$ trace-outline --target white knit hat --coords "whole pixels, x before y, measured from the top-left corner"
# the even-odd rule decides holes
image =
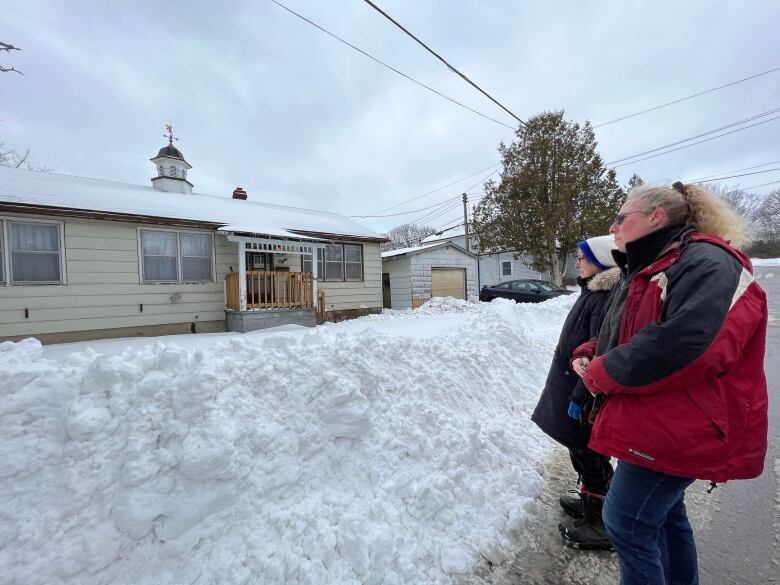
[[[612,250],[617,249],[613,235],[606,235],[589,238],[579,243],[578,247],[589,262],[603,270],[616,266],[616,263],[612,256]]]

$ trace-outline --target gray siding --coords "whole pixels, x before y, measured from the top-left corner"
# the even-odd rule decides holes
[[[381,256],[378,243],[363,243],[364,281],[338,282],[319,281],[319,288],[324,291],[324,299],[325,311],[334,311],[365,308],[381,310],[382,306]]]
[[[421,301],[428,301],[431,297],[431,268],[466,268],[466,289],[467,299],[474,301],[478,299],[477,274],[477,259],[470,256],[454,248],[448,246],[431,250],[425,250],[411,256],[412,295],[414,300]]]
[[[215,255],[216,279],[214,283],[194,284],[140,284],[137,229],[141,224],[60,217],[37,217],[41,219],[60,219],[64,225],[66,285],[50,285],[0,286],[0,338],[4,337],[170,324],[224,320],[224,277],[230,266],[238,270],[237,246],[221,235],[215,235]],[[36,216],[6,213],[5,217],[36,217]],[[30,316],[25,318],[25,308]]]
[[[492,254],[480,256],[479,262],[480,270],[480,287],[487,285],[493,285],[507,281],[521,279],[534,279],[549,280],[549,272],[542,272],[534,271],[525,264],[523,255],[516,259],[513,252],[504,252],[506,253]],[[512,262],[512,274],[509,276],[502,275],[501,268],[501,263],[507,261]]]

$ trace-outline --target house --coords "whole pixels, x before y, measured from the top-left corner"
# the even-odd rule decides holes
[[[0,341],[34,336],[46,343],[141,335],[162,335],[189,332],[244,331],[290,323],[314,325],[318,318],[338,320],[382,310],[380,243],[387,240],[365,227],[338,214],[262,203],[251,199],[243,189],[237,187],[232,198],[195,193],[188,177],[191,166],[170,140],[152,160],[157,170],[151,187],[0,167]]]
[[[523,279],[550,280],[550,271],[536,271],[527,266],[528,258],[523,254],[517,251],[479,252],[479,247],[473,234],[470,234],[469,250],[478,254],[479,260],[479,288],[490,286],[506,281]],[[422,240],[421,244],[429,244],[450,241],[465,249],[465,233],[462,226],[451,230],[429,236]],[[569,255],[566,259],[563,272],[564,281],[576,279],[575,255]]]
[[[478,299],[477,274],[477,256],[451,241],[443,241],[419,246],[382,252],[383,307],[397,309],[416,308],[435,296],[474,300]]]

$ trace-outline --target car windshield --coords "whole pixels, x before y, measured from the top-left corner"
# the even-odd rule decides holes
[[[561,287],[556,286],[552,283],[544,281],[537,281],[536,284],[541,288],[546,291],[560,292],[566,290]]]

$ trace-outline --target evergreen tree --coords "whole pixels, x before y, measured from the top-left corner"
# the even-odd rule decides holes
[[[516,250],[529,256],[533,270],[549,271],[555,284],[562,283],[560,260],[573,251],[578,241],[586,237],[606,234],[625,195],[617,182],[614,170],[607,170],[600,155],[596,151],[595,135],[589,121],[582,125],[564,120],[563,112],[546,112],[531,118],[516,131],[516,140],[507,146],[503,142],[499,146],[503,166],[500,181],[485,182],[485,196],[473,212],[473,229],[484,250]]]
[[[625,190],[626,194],[633,188],[635,187],[644,185],[646,183],[642,179],[638,174],[634,173],[628,182]]]

